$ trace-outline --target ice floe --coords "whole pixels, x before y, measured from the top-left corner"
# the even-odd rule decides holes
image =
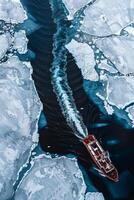
[[[36,158],[35,159],[32,167],[28,174],[27,174],[25,178],[20,185],[17,191],[15,196],[15,200],[38,200],[36,199],[45,200],[51,200],[57,200],[61,199],[66,200],[84,200],[86,197],[86,200],[93,200],[91,199],[100,200],[104,200],[103,195],[97,192],[84,194],[86,193],[86,186],[81,172],[78,166],[77,161],[76,159],[72,158],[63,157],[52,158],[49,156],[44,155]]]

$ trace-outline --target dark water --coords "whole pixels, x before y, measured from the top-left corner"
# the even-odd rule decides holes
[[[70,145],[70,139],[75,140],[76,143],[80,143],[75,138],[72,133],[72,131],[67,124],[65,119],[63,115],[55,94],[53,91],[53,87],[51,81],[51,74],[50,70],[52,66],[53,58],[52,49],[53,51],[53,37],[57,30],[53,19],[52,14],[51,8],[48,0],[43,1],[35,0],[29,0],[26,4],[27,8],[31,15],[35,17],[37,21],[42,27],[29,36],[29,48],[36,53],[36,58],[31,62],[33,69],[33,78],[35,82],[36,87],[41,100],[43,103],[44,111],[48,124],[48,128],[44,130],[45,132],[45,139],[44,134],[39,137],[41,137],[40,142],[43,148],[47,148],[48,145],[52,147],[52,139],[53,141],[53,148],[59,141],[59,145],[64,138],[61,137],[65,137],[69,138],[66,145]],[[83,88],[83,79],[81,73],[76,64],[71,54],[68,51],[67,56],[67,76],[69,84],[73,92],[73,96],[78,109],[81,113],[83,117],[84,122],[88,125],[90,121],[94,121],[98,118],[97,114],[97,107],[91,103],[86,94]],[[83,108],[82,112],[80,108]]]
[[[72,130],[67,124],[66,120],[63,115],[56,96],[53,90],[52,83],[51,74],[50,70],[52,66],[52,63],[54,58],[52,53],[53,47],[53,37],[57,30],[57,26],[54,22],[53,14],[51,8],[49,0],[26,0],[23,2],[26,7],[29,13],[36,19],[37,23],[41,25],[41,28],[32,33],[29,37],[29,42],[28,47],[35,53],[36,57],[31,62],[33,69],[33,77],[38,93],[43,104],[43,110],[45,114],[47,121],[47,127],[40,130],[40,144],[43,150],[48,151],[54,153],[54,152],[62,154],[72,153],[79,157],[78,158],[80,165],[84,167],[83,170],[87,169],[86,170],[85,176],[87,180],[87,185],[89,183],[88,176],[92,179],[93,183],[98,190],[103,192],[107,200],[113,199],[117,199],[117,197],[128,199],[128,193],[131,193],[134,188],[132,180],[132,176],[134,164],[132,161],[133,153],[133,142],[128,142],[132,140],[132,130],[129,131],[129,136],[125,137],[126,130],[122,129],[122,127],[112,120],[107,122],[111,124],[104,129],[95,129],[93,130],[97,137],[103,141],[103,146],[110,151],[113,160],[117,166],[120,170],[121,176],[121,182],[115,185],[110,182],[99,176],[94,172],[89,171],[88,169],[90,166],[91,162],[86,150],[81,143],[73,134]],[[67,56],[67,75],[69,86],[71,87],[77,108],[80,112],[83,118],[84,123],[88,127],[90,123],[99,121],[102,115],[99,111],[97,107],[87,96],[83,88],[83,79],[81,73],[76,64],[72,55],[68,51]],[[57,10],[57,15],[62,17],[62,10]],[[68,27],[71,22],[66,22]],[[127,185],[131,182],[131,187]],[[119,132],[118,137],[115,133]],[[105,134],[109,132],[109,135]]]

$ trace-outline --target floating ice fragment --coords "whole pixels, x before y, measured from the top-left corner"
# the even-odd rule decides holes
[[[129,107],[126,109],[126,110],[130,119],[132,120],[132,124],[134,128],[134,105]]]
[[[105,0],[98,0],[93,3],[92,6],[87,7],[87,8],[85,11],[85,17],[82,24],[81,29],[84,32],[98,36],[104,36],[114,34],[119,34],[122,29],[134,21],[134,15],[129,16],[131,15],[129,14],[133,11],[133,7],[131,7],[130,1],[131,0],[111,0],[113,1]]]
[[[19,32],[15,32],[14,39],[14,49],[15,49],[19,52],[17,53],[24,54],[27,52],[27,45],[28,39],[27,41],[26,35],[24,30],[20,30]]]
[[[17,178],[17,174],[20,168],[27,160],[33,143],[32,138],[36,131],[37,133],[37,121],[40,113],[41,105],[32,81],[30,77],[30,70],[22,63],[18,59],[18,63],[16,62],[17,58],[15,59],[12,58],[5,63],[0,65],[0,103],[1,107],[0,122],[1,137],[0,148],[0,178],[1,176],[0,183],[1,187],[0,194],[0,199],[5,200],[11,197],[13,193],[13,184]],[[21,84],[20,79],[24,80],[29,83],[27,88],[25,83]]]
[[[63,0],[63,2],[68,10],[69,12],[68,19],[73,19],[74,14],[81,8],[91,1],[92,0]]]
[[[133,60],[134,56],[134,40],[131,39],[127,37],[117,36],[119,37],[109,37],[101,39],[97,39],[96,44],[103,52],[115,65],[119,72],[126,75],[131,73],[134,74]]]
[[[26,19],[27,19],[26,13],[23,8],[20,2],[21,1],[7,0],[0,0],[0,20],[3,20],[8,23],[15,23],[13,24],[21,23]]]
[[[98,75],[94,67],[95,67],[95,64],[94,53],[90,46],[88,44],[84,43],[80,43],[76,41],[73,39],[70,43],[66,45],[67,49],[71,52],[75,59],[78,66],[81,70],[84,80],[85,79],[93,81],[98,81],[99,76]]]
[[[100,60],[102,61],[98,64],[98,68],[104,70],[105,70],[111,73],[117,73],[118,71],[113,67],[107,63],[107,60]]]
[[[97,192],[91,193],[92,192],[88,192],[86,195],[86,196],[85,200],[104,200],[104,198],[102,194]]]
[[[108,79],[106,91],[106,98],[109,104],[112,105],[117,106],[115,107],[123,109],[126,106],[133,102],[134,102],[134,92],[133,94],[134,88],[134,78],[132,77],[117,77],[119,76],[112,77],[108,76]]]
[[[57,200],[61,199],[72,200],[84,200],[84,198],[86,190],[86,186],[84,182],[82,174],[75,159],[68,158],[64,157],[53,158],[47,157],[45,155],[41,157],[43,158],[38,158],[38,157],[35,159],[33,167],[31,169],[28,174],[22,182],[17,191],[15,196],[15,200],[29,200],[38,199],[42,200],[47,199],[53,199]]]
[[[6,34],[2,34],[1,36],[0,34],[0,59],[4,57],[10,45],[10,43],[9,39]]]

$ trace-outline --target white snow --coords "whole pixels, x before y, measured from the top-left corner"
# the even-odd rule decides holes
[[[4,57],[10,45],[10,43],[9,39],[6,34],[2,34],[1,36],[0,34],[0,59]]]
[[[36,132],[37,128],[37,120],[39,116],[41,105],[33,85],[33,81],[30,78],[30,71],[24,64],[19,61],[18,62],[14,59],[10,59],[5,63],[0,65],[0,103],[1,107],[0,122],[1,137],[0,148],[0,157],[1,161],[0,168],[0,178],[1,176],[0,182],[2,186],[0,192],[0,199],[5,200],[10,197],[13,191],[13,183],[17,177],[18,171],[26,161],[29,155],[30,150],[32,145],[32,135]]]
[[[60,200],[58,199],[67,200],[83,200],[85,199],[86,187],[82,174],[78,166],[77,161],[76,159],[72,158],[63,157],[53,158],[43,155],[42,157],[37,157],[34,162],[34,164],[28,174],[22,182],[17,191],[15,196],[15,200],[32,200],[36,199],[45,200],[49,199],[54,200]],[[97,200],[104,200],[103,195],[99,193],[87,193],[86,200],[96,199]],[[91,197],[92,194],[92,198]]]
[[[88,44],[84,43],[77,42],[77,41],[73,39],[70,43],[66,45],[67,49],[72,53],[75,59],[78,66],[81,70],[82,74],[84,78],[85,79],[93,81],[98,81],[99,77],[94,67],[96,63],[95,62],[94,57],[94,53],[90,46]]]
[[[19,0],[18,1],[10,0],[0,0],[0,20],[3,20],[8,23],[12,23],[14,24],[21,23],[26,19],[27,19],[26,13],[23,8]]]
[[[17,178],[18,173],[21,168],[26,162],[30,154],[31,149],[33,144],[33,135],[37,134],[37,124],[39,116],[41,109],[41,104],[31,77],[32,70],[26,66],[27,65],[20,61],[18,57],[14,54],[14,50],[18,50],[19,53],[24,53],[28,50],[26,45],[27,41],[24,31],[19,31],[14,34],[14,30],[12,25],[10,30],[6,29],[6,23],[1,29],[3,28],[3,32],[0,36],[0,97],[0,200],[6,200],[11,198],[14,192],[13,185]],[[0,20],[4,20],[6,22],[16,23],[20,23],[24,21],[26,17],[25,12],[20,3],[18,2],[6,0],[0,0]],[[7,60],[2,60],[3,56],[7,57]],[[10,51],[10,54],[7,54],[7,51]],[[5,29],[7,31],[4,33]]]
[[[87,8],[85,11],[85,16],[81,29],[83,32],[87,32],[87,33],[99,36],[99,35],[103,36],[106,35],[115,34],[119,34],[119,33],[122,29],[123,28],[132,22],[133,22],[134,18],[132,14],[132,17],[130,14],[133,10],[130,5],[130,0],[111,0],[113,1],[105,0],[97,0],[92,6]]]
[[[88,3],[92,1],[90,0],[63,0],[63,2],[66,6],[66,8],[67,8],[69,12],[68,19],[71,19],[69,20],[73,19],[74,14],[82,7],[86,5]]]
[[[14,49],[15,49],[19,52],[17,53],[24,54],[27,52],[27,45],[28,39],[26,37],[25,31],[23,30],[18,31],[20,32],[15,32],[14,39]]]
[[[128,105],[134,101],[134,92],[133,94],[134,88],[134,78],[132,77],[118,77],[114,76],[116,77],[108,77],[108,82],[106,91],[107,97],[107,101],[112,105],[118,106],[118,108],[123,108]]]
[[[107,63],[107,60],[100,60],[102,61],[98,64],[98,68],[104,70],[105,70],[111,73],[117,73],[118,71],[118,70],[111,66]]]
[[[84,12],[85,16],[82,23],[81,30],[82,31],[91,34],[99,36],[104,36],[112,34],[119,34],[122,29],[134,21],[133,10],[134,12],[134,0],[111,0],[113,1],[105,0],[96,0],[92,5],[88,6],[87,7]],[[75,12],[79,10],[83,6],[89,2],[90,1],[64,0],[63,1],[67,9],[69,12],[69,17],[73,18]]]
[[[96,86],[95,90],[91,92],[92,95],[97,96],[103,101],[105,108],[108,114],[115,114],[120,117],[119,110],[118,112],[114,109],[115,107],[121,110],[126,106],[134,102],[133,88],[134,82],[134,69],[133,65],[134,51],[134,28],[132,24],[134,21],[134,0],[96,0],[92,5],[86,6],[84,11],[84,15],[79,18],[81,20],[81,24],[77,31],[75,36],[67,46],[68,50],[72,53],[82,73],[84,78],[93,82],[98,81],[102,86],[97,88]],[[89,2],[80,1],[78,8],[77,4],[77,0],[72,1],[68,1],[64,0],[64,3],[69,13],[73,20],[78,20],[76,15],[74,19],[74,15],[77,11],[80,15],[80,9]],[[133,108],[131,107],[122,112],[132,120],[132,127],[134,123],[133,116]],[[93,55],[93,51],[99,53],[99,49],[103,54],[103,58],[99,57]],[[95,64],[97,64],[97,68],[100,70],[100,74],[96,71]],[[81,41],[81,43],[76,42],[74,39],[77,35],[77,41]],[[103,105],[97,102],[99,106]],[[86,91],[88,90],[86,87]]]
[[[120,37],[111,37],[100,39],[99,38],[96,42],[97,45],[103,52],[115,65],[119,72],[120,72],[126,75],[130,73],[134,73],[133,59],[134,57],[134,42],[133,38],[118,36]]]

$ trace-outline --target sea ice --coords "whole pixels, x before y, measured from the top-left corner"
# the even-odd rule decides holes
[[[81,8],[91,1],[92,0],[63,0],[63,2],[66,6],[66,8],[67,8],[69,13],[68,17],[69,19],[73,19],[74,14]]]
[[[17,57],[13,57],[6,62],[0,65],[0,103],[1,107],[0,122],[1,137],[0,148],[0,186],[1,184],[0,191],[0,200],[7,200],[12,195],[13,191],[13,184],[17,178],[17,174],[20,169],[27,160],[33,143],[32,137],[36,134],[37,130],[37,121],[40,113],[41,105],[33,84],[30,74],[30,69],[28,69],[26,65],[19,61]]]
[[[36,199],[45,200],[60,200],[58,199],[67,200],[83,200],[85,199],[86,187],[82,174],[78,166],[77,161],[76,159],[72,158],[63,157],[52,158],[49,156],[44,155],[36,158],[35,159],[32,167],[28,174],[27,174],[25,178],[20,185],[17,191],[15,196],[15,200],[38,200]],[[97,193],[87,193],[86,200],[92,200],[90,199],[100,200],[104,200],[103,195],[99,193],[95,192]],[[98,198],[94,198],[98,196]]]
[[[107,76],[107,80],[103,80],[107,82],[106,90],[106,98],[107,102],[111,105],[117,106],[119,109],[123,109],[124,108],[130,104],[134,101],[134,92],[133,94],[134,86],[134,78],[132,77],[120,77],[116,76],[112,77],[111,76]]]
[[[22,23],[26,18],[27,20],[27,16],[26,13],[23,8],[19,0],[0,0],[0,20],[2,20],[6,22],[7,23],[14,23],[12,24]]]
[[[17,50],[19,54],[25,54],[27,51],[27,44],[28,40],[27,40],[25,31],[23,30],[19,30],[21,31],[15,32],[14,39],[14,49],[16,49]]]
[[[88,90],[86,87],[86,91],[91,90],[91,86],[94,91],[90,91],[89,95],[98,105],[98,106],[102,107],[102,101],[104,107],[108,114],[112,115],[113,114],[117,115],[120,119],[121,115],[129,124],[131,119],[133,127],[134,123],[133,116],[134,116],[132,107],[128,108],[134,103],[133,87],[134,81],[134,73],[133,64],[134,52],[133,54],[134,46],[134,24],[133,26],[134,18],[133,12],[134,10],[134,0],[115,0],[111,1],[107,0],[100,0],[92,1],[92,4],[87,5],[90,1],[79,1],[79,8],[77,5],[77,0],[71,1],[62,0],[64,4],[73,20],[73,25],[76,26],[76,34],[70,35],[71,41],[70,43],[66,45],[68,49],[73,55],[76,61],[78,66],[81,70],[82,74],[85,79],[90,81],[89,88]],[[96,102],[96,97],[100,97],[100,102],[97,100]],[[84,6],[84,12],[80,9]],[[74,15],[77,11],[78,15]],[[122,110],[127,107],[127,110]],[[80,22],[79,26],[76,25]],[[72,6],[74,9],[72,12]]]
[[[8,36],[6,35],[8,34],[4,34],[0,35],[0,59],[4,57],[7,52],[8,48],[9,50],[10,44],[10,40]]]
[[[105,36],[113,34],[119,34],[122,29],[127,26],[134,21],[133,10],[134,12],[134,0],[111,0],[113,1],[105,0],[97,0],[92,2],[94,3],[92,4],[88,4],[90,5],[85,8],[83,20],[81,23],[81,27],[80,30],[89,34],[99,36]],[[69,13],[69,18],[73,18],[74,15],[76,11],[78,12],[83,6],[92,1],[84,0],[86,1],[68,0],[63,0],[64,3]]]
[[[99,78],[97,73],[94,67],[95,67],[95,64],[94,53],[90,46],[88,44],[84,43],[77,42],[77,41],[73,39],[70,43],[66,45],[67,49],[72,53],[75,59],[78,66],[81,70],[82,74],[84,78],[84,79],[94,81],[98,81],[98,77]]]
[[[102,50],[106,57],[107,57],[113,62],[116,67],[117,70],[121,73],[125,75],[132,74],[134,74],[133,60],[134,56],[134,39],[132,36],[131,38],[126,36],[120,36],[116,37],[108,37],[101,39],[97,39],[96,43],[97,47]]]
[[[0,138],[0,200],[6,200],[11,198],[14,192],[13,185],[16,181],[19,171],[29,158],[31,149],[34,142],[35,134],[37,134],[37,125],[39,116],[41,109],[41,104],[31,77],[32,70],[28,67],[31,64],[27,64],[20,61],[16,54],[16,49],[20,53],[25,53],[27,50],[27,42],[26,37],[24,31],[15,32],[13,28],[12,24],[10,24],[10,29],[7,23],[18,23],[22,22],[26,19],[25,12],[19,2],[4,0],[0,0],[0,19],[5,21],[1,27],[2,34],[0,36],[0,111],[0,131],[1,129]]]
[[[85,14],[85,16],[82,24],[81,29],[83,32],[87,32],[88,34],[92,34],[98,36],[104,36],[114,34],[119,34],[122,29],[134,21],[133,11],[134,7],[130,3],[134,1],[132,0],[111,0],[113,1],[105,0],[98,0],[91,6],[87,7],[84,14]]]

